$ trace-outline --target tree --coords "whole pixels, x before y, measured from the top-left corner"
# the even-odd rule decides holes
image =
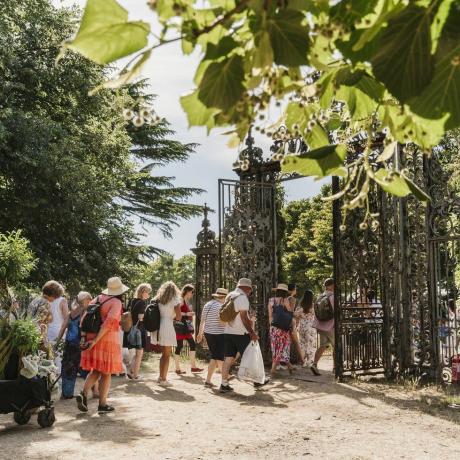
[[[294,201],[287,204],[283,211],[286,225],[283,260],[283,274],[285,279],[297,283],[301,289],[307,288],[316,291],[321,290],[325,278],[332,276],[333,266],[332,221],[332,207],[330,201],[323,201],[324,197],[330,194],[330,186],[324,186],[319,195],[313,198]]]
[[[159,256],[152,262],[147,265],[137,273],[136,277],[132,285],[144,282],[151,283],[154,293],[165,281],[173,280],[180,289],[186,284],[195,284],[195,256],[191,254],[185,255],[176,260],[172,254],[166,253]]]
[[[9,3],[3,8],[0,23],[0,153],[0,232],[22,229],[38,261],[29,281],[37,286],[50,277],[61,280],[71,293],[83,288],[97,291],[114,273],[128,279],[132,276],[138,263],[157,249],[141,246],[133,225],[133,218],[140,218],[143,224],[158,226],[166,235],[181,216],[186,218],[198,213],[201,208],[186,204],[187,198],[198,190],[173,187],[171,178],[151,174],[154,167],[169,161],[183,161],[193,150],[193,145],[184,145],[169,139],[172,132],[166,122],[148,124],[136,129],[123,118],[121,108],[139,103],[132,94],[141,94],[146,88],[142,82],[118,93],[106,89],[89,97],[88,92],[105,80],[106,74],[102,67],[75,53],[68,54],[57,67],[55,61],[61,42],[72,32],[77,11],[54,8],[48,0],[27,0],[17,4]],[[153,98],[147,93],[144,100],[149,101]]]
[[[414,143],[426,153],[439,142],[447,130],[460,126],[460,107],[457,96],[460,83],[460,4],[451,0],[420,1],[343,0],[335,2],[324,0],[263,0],[216,0],[208,4],[192,0],[153,0],[148,3],[156,13],[162,30],[157,39],[148,44],[150,24],[144,21],[130,21],[127,12],[114,0],[89,0],[76,34],[62,48],[74,50],[101,64],[107,64],[126,56],[133,56],[115,81],[107,82],[108,86],[119,86],[134,78],[156,48],[180,40],[185,55],[200,48],[202,59],[195,76],[196,90],[180,99],[191,125],[201,125],[209,128],[231,125],[231,144],[241,142],[252,125],[278,142],[282,159],[285,144],[301,136],[310,151],[283,158],[283,171],[320,177],[334,175],[349,179],[347,185],[359,174],[363,179],[359,186],[344,187],[346,209],[351,201],[365,207],[370,183],[375,182],[387,192],[399,196],[412,194],[425,202],[430,198],[416,186],[406,171],[392,172],[394,165],[392,160],[396,143]],[[280,121],[270,120],[269,109],[274,101],[284,109]],[[360,157],[347,158],[357,150],[349,149],[350,141],[361,142]],[[378,162],[372,161],[376,150],[381,154]]]

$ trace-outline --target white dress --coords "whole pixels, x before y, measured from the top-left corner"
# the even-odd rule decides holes
[[[160,314],[161,319],[160,322],[159,337],[157,342],[156,337],[156,333],[151,334],[152,336],[152,344],[158,344],[162,346],[170,346],[174,347],[177,346],[176,333],[174,327],[173,321],[176,315],[174,307],[181,304],[181,300],[177,297],[171,300],[168,304],[159,304]]]

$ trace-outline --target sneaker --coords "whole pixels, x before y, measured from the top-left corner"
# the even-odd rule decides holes
[[[186,374],[186,371],[178,370],[175,371],[177,375],[181,375]]]
[[[233,388],[228,385],[221,385],[219,390],[221,394],[222,393],[228,393],[233,391]]]
[[[78,408],[81,412],[86,412],[88,411],[87,400],[86,396],[85,396],[82,391],[80,394],[76,396],[76,400]]]
[[[98,413],[107,413],[112,412],[116,409],[112,406],[108,405],[103,406],[99,405],[98,408]]]
[[[193,367],[192,369],[191,367],[191,372],[194,373],[198,373],[203,372],[204,369],[195,367]]]
[[[320,376],[321,374],[318,369],[316,364],[314,362],[310,367],[311,372],[316,376]]]
[[[216,385],[211,382],[205,382],[204,386],[207,388],[214,388]]]
[[[172,387],[173,385],[172,383],[167,380],[158,379],[157,383],[161,386],[164,387]]]

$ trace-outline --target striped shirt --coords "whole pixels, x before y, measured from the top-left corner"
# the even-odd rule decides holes
[[[220,322],[219,314],[222,304],[214,299],[205,304],[202,311],[201,320],[205,322],[204,332],[210,334],[224,334],[225,329],[225,325]]]

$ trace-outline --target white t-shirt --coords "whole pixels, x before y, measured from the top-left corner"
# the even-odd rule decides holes
[[[250,304],[248,299],[245,293],[241,289],[237,288],[228,295],[235,299],[234,302],[235,311],[249,311]],[[247,334],[248,332],[241,319],[240,313],[238,314],[234,321],[227,323],[225,330],[225,334],[242,335]]]

